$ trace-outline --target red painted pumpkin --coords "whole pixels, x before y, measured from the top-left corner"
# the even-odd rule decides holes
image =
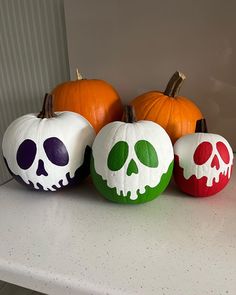
[[[121,101],[119,96],[117,92],[111,85],[106,82],[102,80],[92,79],[83,79],[81,75],[77,72],[77,80],[73,81],[68,81],[61,84],[56,87],[52,92],[54,96],[54,107],[55,111],[71,111],[76,112],[80,114],[86,118],[91,124],[94,128],[97,133],[104,126],[109,123],[113,121],[120,120],[122,116],[123,109]]]
[[[204,197],[213,195],[221,191],[228,183],[231,176],[233,164],[233,152],[227,140],[223,137],[217,134],[205,133],[201,131],[207,131],[205,121],[203,120],[199,120],[196,129],[197,133],[186,135],[177,140],[174,146],[175,161],[174,170],[174,177],[176,183],[181,190],[187,194],[197,197]]]

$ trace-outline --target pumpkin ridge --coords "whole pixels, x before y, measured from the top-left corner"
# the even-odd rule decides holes
[[[97,105],[97,98],[94,91],[93,87],[89,88],[87,86],[87,91],[88,95],[85,97],[91,97],[92,101],[93,101],[94,105]],[[95,119],[95,123],[96,127],[98,124],[98,128],[100,128],[100,124],[97,123],[99,123],[98,120],[96,112],[96,109],[95,108],[91,109],[93,110],[93,118]]]
[[[150,177],[151,179],[150,174],[150,170],[148,170],[149,172],[149,183],[150,181]],[[141,133],[143,136],[143,133],[142,130],[143,132],[142,128],[139,129],[141,129]],[[139,182],[140,180],[140,174],[139,176]],[[145,138],[145,136],[142,137]],[[141,127],[143,126],[139,126]],[[137,140],[136,141],[137,143]],[[150,158],[149,159],[150,161]],[[158,184],[157,183],[157,185],[158,185]]]
[[[156,122],[158,121],[156,121],[160,114],[163,110],[163,106],[167,103],[168,103],[168,99],[169,100],[167,96],[164,96],[163,99],[161,97],[159,102],[160,104],[158,108],[158,110],[155,114],[155,122]],[[156,123],[163,127],[164,126],[163,122],[159,122],[160,123]]]
[[[125,128],[124,131],[124,137],[127,143],[129,142],[127,140],[127,130],[129,125],[127,124],[125,124],[124,127]],[[125,186],[126,188],[125,178],[126,180],[125,174],[122,175],[123,181],[122,180],[123,186],[123,192],[125,192]],[[130,149],[129,143],[128,145],[129,147],[129,154],[131,152]],[[131,126],[133,126],[132,124]],[[128,169],[128,166],[127,167]],[[127,193],[128,195],[128,192]],[[130,193],[131,195],[131,192]]]
[[[182,117],[182,108],[180,107],[178,108],[179,112],[179,117],[183,118]],[[185,131],[183,131],[183,127],[184,127],[182,123],[180,124],[181,132],[180,134],[184,134]],[[178,99],[176,99],[176,102],[181,106],[180,100]],[[183,120],[184,119],[179,120],[182,122]]]
[[[143,117],[147,120],[150,114],[153,109],[153,107],[157,105],[159,102],[159,104],[162,103],[161,105],[163,105],[165,103],[164,99],[161,98],[163,97],[159,97],[156,99],[155,97],[153,102],[150,106],[149,104],[149,108],[146,113]],[[163,106],[159,107],[159,111],[160,111],[162,107]],[[163,99],[163,103],[162,101]]]
[[[136,123],[135,128],[140,130],[142,128],[138,128],[140,127],[138,123],[137,125]],[[140,173],[138,173],[138,177],[137,181],[139,184],[140,180]],[[135,131],[135,141],[136,143],[138,139],[137,140],[137,135],[136,134],[137,134]],[[142,129],[140,132],[142,133]],[[134,148],[134,147],[133,146],[133,148]]]
[[[163,96],[162,92],[156,91],[150,91],[148,92],[144,93],[146,94],[141,95],[136,98],[135,105],[141,104],[145,104],[150,102],[150,100],[153,101],[157,99],[160,99],[158,98]],[[155,96],[160,95],[157,97]]]
[[[144,103],[142,104],[144,109],[145,112],[146,110],[146,112],[142,119],[146,120],[147,118],[148,113],[151,111],[153,104],[154,106],[155,100],[154,98],[152,102],[150,103],[152,104],[146,103],[146,104]],[[139,109],[138,103],[137,105],[136,109],[137,107],[137,113],[138,111],[138,107]],[[139,117],[138,119],[140,119]]]
[[[195,116],[196,115],[201,112],[200,111],[200,110],[195,108],[196,105],[189,99],[183,96],[180,96],[176,97],[177,100],[181,102],[182,106],[184,106],[186,110],[186,114],[190,115],[188,114],[190,114],[188,109],[186,109],[186,105],[188,105],[188,108],[191,108],[191,115],[193,112]],[[201,117],[202,119],[202,116]]]
[[[119,125],[117,129],[116,128],[113,138],[113,139],[109,147],[109,150],[111,150],[115,143],[116,136],[121,128],[122,126],[123,128],[123,125]],[[106,179],[108,179],[108,174],[109,172],[110,171],[106,170]],[[113,133],[111,131],[113,131],[114,132],[113,130],[110,130],[110,132]],[[107,163],[106,164],[107,166]]]
[[[146,119],[146,115],[149,112],[150,108],[150,104],[153,105],[156,99],[155,94],[155,92],[151,91],[148,93],[153,95],[151,96],[153,97],[148,97],[145,93],[143,100],[141,95],[140,95],[134,103],[132,100],[130,104],[134,106],[137,116],[138,121],[139,119],[139,109],[143,108],[144,112],[146,112],[147,113],[140,119]]]
[[[27,121],[33,120],[32,119],[32,117],[30,117],[27,115],[26,115],[22,117],[22,120],[18,119],[14,122],[12,123],[14,127],[16,130],[15,134],[18,134],[18,132],[24,135],[22,135],[22,136],[27,139],[31,139],[31,137],[27,135],[29,134],[33,124],[31,124],[30,128],[28,128],[24,127],[25,123],[27,127]],[[6,161],[5,156],[4,158],[6,163],[7,163],[7,167],[9,171],[10,171],[9,167],[12,164]],[[23,171],[22,171],[25,176],[27,176],[27,180],[28,178],[29,180],[27,172],[29,170],[25,170]],[[37,121],[39,120],[35,120],[34,123],[37,124]],[[13,155],[14,153],[14,148],[12,153]],[[10,146],[10,149],[12,149],[12,146]],[[12,125],[8,126],[11,127],[11,126]],[[36,114],[35,115],[36,117]],[[9,166],[8,165],[9,163]]]
[[[168,116],[167,123],[165,124],[168,135],[170,134],[169,127],[170,120],[172,119],[172,114],[174,106],[173,107],[174,103],[173,99],[169,99],[171,100],[166,100],[166,105],[168,102],[168,108],[166,109],[170,110],[168,112]],[[163,110],[165,108],[164,106]]]
[[[170,116],[168,122],[167,126],[166,124],[166,129],[172,141],[172,143],[174,143],[176,139],[176,134],[179,134],[179,128],[177,127],[181,126],[180,127],[182,133],[182,120],[180,120],[180,124],[177,126],[173,127],[171,126],[174,125],[174,120],[178,120],[178,116],[180,118],[182,118],[182,109],[179,107],[176,106],[181,104],[179,104],[179,99],[176,97],[175,99],[171,99],[171,105]]]

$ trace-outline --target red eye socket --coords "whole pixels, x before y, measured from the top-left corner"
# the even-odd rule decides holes
[[[194,153],[193,157],[194,161],[197,165],[201,165],[205,163],[210,157],[212,153],[213,149],[212,144],[208,142],[203,142],[199,144]]]
[[[225,163],[226,164],[228,164],[230,160],[230,157],[228,149],[224,143],[222,142],[217,142],[216,145],[218,151],[222,159]]]

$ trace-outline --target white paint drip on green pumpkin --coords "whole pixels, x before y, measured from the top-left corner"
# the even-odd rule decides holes
[[[143,195],[146,191],[146,186],[153,188],[157,186],[160,182],[162,175],[167,172],[170,165],[173,160],[173,149],[169,137],[162,127],[153,122],[147,121],[140,121],[136,123],[130,123],[114,122],[107,125],[99,133],[94,142],[93,147],[94,167],[97,174],[99,174],[106,183],[109,188],[115,188],[117,194],[122,198],[130,194],[129,199],[135,201],[138,197],[138,193]],[[122,168],[117,171],[112,171],[108,169],[107,164],[108,155],[114,145],[120,141],[126,141],[129,147],[129,151],[127,159]],[[149,141],[155,149],[158,156],[158,168],[150,168],[141,163],[135,152],[134,145],[141,140]],[[138,167],[138,174],[133,173],[129,176],[125,173],[132,158]]]

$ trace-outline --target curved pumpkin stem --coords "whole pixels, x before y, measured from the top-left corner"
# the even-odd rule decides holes
[[[77,80],[83,80],[83,78],[78,69],[79,68],[76,68],[76,72]]]
[[[50,118],[55,117],[56,115],[53,110],[53,96],[50,94],[45,94],[43,105],[41,112],[39,113],[37,117],[42,119],[47,118],[47,119]]]
[[[168,83],[164,92],[164,95],[166,95],[170,97],[176,97],[177,93],[178,94],[181,87],[183,83],[186,78],[184,74],[178,71],[176,71],[171,78]]]
[[[126,105],[124,106],[124,110],[123,121],[126,123],[133,123],[137,121],[135,113],[134,107],[130,105]]]
[[[205,118],[197,120],[196,124],[195,133],[208,133],[207,124]]]

